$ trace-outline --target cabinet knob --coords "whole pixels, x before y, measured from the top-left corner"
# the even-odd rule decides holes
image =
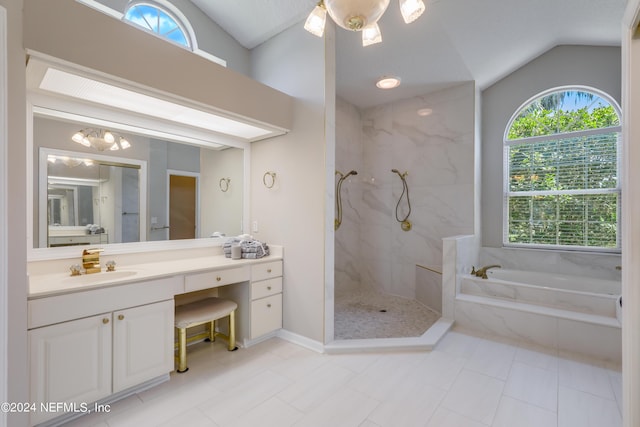
[[[268,306],[266,307],[271,308],[271,304],[270,303],[266,305]]]
[[[269,286],[268,285],[267,290],[271,290],[272,288],[273,287]]]
[[[216,279],[216,281],[221,281],[221,277],[219,276],[217,276]]]
[[[107,324],[109,323],[109,319],[107,318],[103,318],[102,321],[103,324]]]
[[[118,315],[118,319],[120,320],[124,320],[125,316],[123,314],[119,314],[121,315]]]
[[[268,270],[267,268],[267,273],[271,273],[272,271],[273,270],[269,268]]]

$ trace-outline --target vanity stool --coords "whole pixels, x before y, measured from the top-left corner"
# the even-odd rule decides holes
[[[230,300],[213,297],[203,299],[175,307],[175,327],[178,331],[178,342],[176,346],[178,350],[178,366],[177,373],[187,372],[186,343],[204,338],[214,342],[216,336],[222,337],[228,341],[228,350],[233,351],[237,349],[235,341],[235,312],[238,304]],[[228,335],[222,333],[215,330],[215,321],[228,316],[229,318],[229,331]],[[208,324],[208,331],[198,334],[187,339],[186,333],[187,328]]]

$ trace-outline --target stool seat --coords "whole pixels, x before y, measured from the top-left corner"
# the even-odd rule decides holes
[[[216,320],[229,315],[229,313],[237,309],[237,303],[230,300],[212,297],[180,306],[175,307],[175,328],[187,328]]]
[[[186,344],[193,341],[204,338],[213,342],[216,336],[220,336],[228,341],[228,350],[233,351],[237,349],[235,341],[235,311],[238,306],[234,301],[213,297],[209,297],[204,299],[175,307],[174,325],[178,332],[178,341],[177,345],[178,353],[178,367],[177,372],[181,373],[188,371],[186,352]],[[194,336],[187,338],[186,333],[187,329],[198,325],[208,324],[208,331]],[[229,316],[229,329],[228,334],[217,331],[215,325],[216,320]]]

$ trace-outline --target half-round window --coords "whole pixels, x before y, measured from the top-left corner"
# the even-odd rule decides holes
[[[129,5],[123,18],[124,19],[145,30],[153,33],[161,37],[193,50],[193,45],[184,26],[176,16],[175,14],[157,4],[149,2],[136,2]]]
[[[540,94],[526,102],[513,116],[505,132],[504,147],[505,174],[504,185],[504,246],[544,247],[574,249],[620,250],[620,189],[619,170],[621,128],[620,123],[620,110],[613,98],[594,89],[581,87],[556,88]]]

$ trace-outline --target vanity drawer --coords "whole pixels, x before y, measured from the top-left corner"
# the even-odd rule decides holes
[[[240,268],[236,268],[207,272],[198,274],[186,275],[185,278],[185,291],[186,293],[199,290],[212,288],[240,282],[248,281],[250,277],[249,270],[246,268],[242,267]]]
[[[251,267],[251,275],[252,281],[256,281],[263,280],[275,277],[282,276],[282,260],[274,261],[273,262],[257,264]]]
[[[256,338],[281,328],[282,326],[282,295],[281,293],[257,300],[251,301],[251,339]]]
[[[275,278],[251,283],[251,299],[254,300],[262,298],[282,292],[282,277],[277,277]]]

